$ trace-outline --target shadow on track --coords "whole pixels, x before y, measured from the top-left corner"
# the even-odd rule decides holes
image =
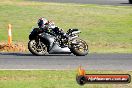
[[[17,52],[19,53],[0,53],[0,55],[6,55],[9,56],[7,55],[11,56],[9,55],[14,56],[36,56],[30,53],[21,53]],[[72,54],[46,54],[48,55],[43,55],[46,56],[75,56]]]
[[[28,53],[29,54],[23,53],[0,53],[0,55],[5,55],[18,56],[34,56],[32,54]]]

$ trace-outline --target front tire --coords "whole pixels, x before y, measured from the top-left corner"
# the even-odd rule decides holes
[[[74,55],[79,56],[84,56],[88,54],[88,46],[86,42],[80,39],[74,41],[76,41],[76,44],[71,45],[71,51]]]
[[[30,40],[28,44],[28,48],[29,50],[33,55],[42,56],[46,54],[47,54],[47,48],[45,44],[42,42],[40,40],[38,44],[35,40]]]

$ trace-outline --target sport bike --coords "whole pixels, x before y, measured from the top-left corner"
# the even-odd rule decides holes
[[[33,28],[32,32],[30,33],[29,38],[30,41],[28,43],[28,48],[30,52],[34,55],[40,56],[50,54],[70,54],[72,53],[77,56],[84,56],[88,54],[88,47],[87,43],[83,40],[79,38],[80,31],[77,29],[69,29],[66,33],[67,38],[61,35],[62,34],[57,34],[57,35],[51,30],[47,31],[46,29],[46,31],[39,28]]]

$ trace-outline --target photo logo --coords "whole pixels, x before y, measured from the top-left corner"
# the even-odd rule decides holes
[[[88,84],[93,84],[97,83],[98,84],[103,83],[107,84],[105,83],[130,83],[131,81],[131,76],[128,74],[86,74],[84,69],[83,69],[80,67],[79,66],[77,77],[76,75],[76,80],[79,85],[83,85],[87,83]]]

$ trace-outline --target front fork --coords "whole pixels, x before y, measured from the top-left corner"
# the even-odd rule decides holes
[[[41,44],[41,40],[38,36],[35,40],[36,42],[36,48],[38,49],[42,49],[43,48]]]

